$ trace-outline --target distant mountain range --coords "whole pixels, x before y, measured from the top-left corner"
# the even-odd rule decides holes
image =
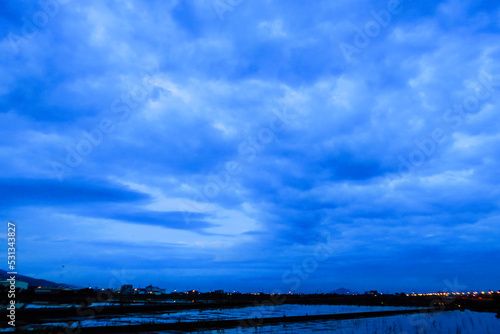
[[[30,287],[36,287],[40,286],[45,287],[64,287],[75,288],[75,286],[70,285],[63,283],[57,283],[50,281],[42,279],[38,279],[23,275],[16,274],[15,276],[17,281],[22,281],[27,282]],[[7,280],[12,275],[7,274],[7,271],[3,270],[0,269],[0,280]]]
[[[348,295],[359,294],[358,292],[354,292],[348,289],[341,287],[343,288],[341,288],[331,291],[332,294],[344,295]]]

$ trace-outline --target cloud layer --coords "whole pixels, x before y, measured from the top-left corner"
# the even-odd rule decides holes
[[[49,0],[31,4],[6,1],[1,16],[0,120],[1,198],[0,217],[18,222],[19,269],[24,274],[82,285],[157,284],[170,289],[199,289],[329,291],[342,286],[355,290],[423,291],[452,289],[444,282],[457,282],[472,289],[497,289],[500,227],[499,156],[500,52],[498,45],[500,6],[492,1],[318,1],[306,4],[283,1],[145,1],[87,2]]]

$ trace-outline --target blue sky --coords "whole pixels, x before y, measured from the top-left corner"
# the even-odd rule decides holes
[[[342,286],[355,290],[416,291],[499,289],[500,186],[500,117],[500,5],[495,1],[270,1],[266,0],[150,1],[107,1],[45,0],[41,2],[3,1],[0,17],[0,124],[0,218],[17,222],[18,271],[22,274],[85,286],[117,287],[125,283],[158,285],[168,289],[264,291],[330,291]]]

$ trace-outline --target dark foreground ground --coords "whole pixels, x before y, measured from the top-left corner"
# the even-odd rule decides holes
[[[174,330],[191,331],[214,329],[226,329],[238,327],[255,327],[274,324],[283,324],[321,320],[341,320],[382,317],[406,314],[436,312],[436,309],[427,309],[392,311],[334,314],[283,317],[261,318],[238,319],[206,321],[167,323],[158,324],[156,323],[147,324],[118,326],[111,326],[89,327],[71,329],[62,327],[58,328],[56,327],[37,330],[37,333],[79,333],[83,334],[120,333],[133,333]],[[19,330],[20,333],[30,333],[30,331]]]
[[[127,296],[86,289],[72,292],[64,291],[52,294],[40,295],[27,293],[19,295],[17,302],[42,302],[74,304],[78,307],[29,309],[18,308],[15,315],[17,332],[28,332],[22,328],[27,325],[41,324],[53,321],[69,323],[80,317],[107,316],[117,316],[142,313],[147,314],[170,311],[193,309],[214,309],[266,305],[297,304],[363,305],[368,306],[403,306],[424,308],[417,310],[370,312],[363,313],[318,315],[270,318],[263,318],[228,320],[168,323],[150,323],[138,325],[76,328],[53,328],[37,329],[36,333],[130,333],[172,330],[190,330],[261,326],[262,325],[319,320],[339,320],[397,315],[401,314],[470,309],[474,311],[494,312],[500,315],[500,299],[498,295],[476,296],[455,296],[433,295],[416,296],[396,295],[355,295],[347,296],[331,294],[290,295],[254,294],[215,294],[211,293],[201,294],[141,295],[133,295]],[[101,306],[95,302],[113,302],[119,305]],[[0,312],[0,316],[7,320],[8,312],[4,307]],[[3,323],[2,327],[8,327],[7,323]]]

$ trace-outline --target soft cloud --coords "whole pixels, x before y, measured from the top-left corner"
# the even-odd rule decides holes
[[[115,270],[127,269],[140,285],[153,283],[169,288],[264,290],[292,288],[281,276],[294,265],[300,266],[328,236],[331,254],[298,289],[303,291],[330,290],[343,285],[352,289],[444,290],[446,280],[457,280],[474,289],[495,289],[499,204],[499,146],[500,50],[497,46],[499,5],[492,2],[448,1],[401,1],[387,23],[379,20],[391,7],[392,1],[344,1],[328,2],[244,1],[222,13],[208,1],[72,2],[61,6],[46,24],[34,25],[36,33],[27,34],[35,14],[43,9],[37,4],[7,2],[1,18],[0,49],[4,65],[0,70],[0,160],[1,219],[18,221],[22,243],[20,268],[27,274],[70,283],[106,285]],[[357,48],[347,59],[341,46],[348,44]],[[62,264],[73,269],[61,273]]]

